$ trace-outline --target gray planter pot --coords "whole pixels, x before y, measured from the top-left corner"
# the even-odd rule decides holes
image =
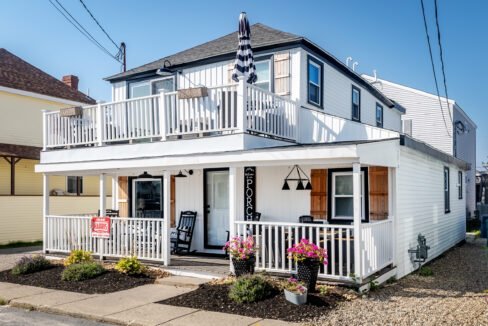
[[[296,305],[302,305],[306,303],[307,302],[307,298],[308,292],[306,288],[304,294],[297,294],[292,292],[285,289],[284,291],[286,300]]]

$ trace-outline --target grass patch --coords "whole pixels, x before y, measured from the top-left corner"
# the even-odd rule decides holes
[[[8,242],[10,243],[0,245],[0,249],[5,249],[16,248],[27,247],[42,246],[42,241],[38,240],[40,241],[32,241],[30,242],[22,241]]]
[[[427,266],[422,266],[419,270],[418,274],[423,277],[430,277],[434,275],[433,269]]]
[[[0,306],[7,305],[8,302],[4,299],[2,298],[0,298]]]

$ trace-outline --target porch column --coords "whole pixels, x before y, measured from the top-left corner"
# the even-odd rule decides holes
[[[171,187],[171,171],[164,171],[163,176],[163,224],[164,222],[163,233],[164,233],[163,238],[164,243],[163,248],[163,257],[165,266],[169,266],[171,259],[171,242],[170,244],[171,224],[170,212],[171,210],[171,199],[170,195]]]
[[[45,174],[43,174],[43,252],[47,254],[47,237],[48,239],[47,231],[48,233],[47,224],[47,217],[49,214],[49,175]]]
[[[354,237],[354,272],[357,282],[361,283],[362,279],[361,270],[362,261],[361,256],[361,167],[360,163],[353,163],[353,215]]]
[[[397,185],[396,178],[397,168],[388,168],[388,215],[389,213],[388,219],[392,221],[392,232],[388,235],[392,245],[392,257],[393,265],[396,266],[396,242],[393,236],[394,234],[398,234],[397,231],[397,213],[396,209],[397,195]]]
[[[235,222],[237,219],[237,184],[236,180],[237,168],[231,166],[229,169],[229,225],[230,239],[235,235]]]
[[[237,130],[240,132],[245,132],[247,128],[246,122],[247,116],[246,106],[247,100],[247,91],[246,82],[243,77],[240,77],[237,89],[237,107],[236,114]]]
[[[112,209],[116,210],[120,209],[118,207],[118,186],[119,188],[118,179],[118,175],[112,175]]]
[[[106,214],[106,178],[105,174],[101,173],[99,177],[99,216],[105,216]],[[100,238],[98,240],[98,247],[99,259],[103,261],[104,243],[104,239]]]

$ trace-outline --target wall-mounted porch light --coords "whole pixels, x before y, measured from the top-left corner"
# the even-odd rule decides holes
[[[154,177],[146,172],[148,171],[144,171],[143,174],[139,175],[138,174],[138,178],[150,178]]]
[[[176,178],[185,178],[188,176],[182,172],[182,170],[180,170],[178,174],[175,175]],[[188,175],[193,175],[193,170],[184,170]]]
[[[294,165],[294,166],[289,173],[285,179],[282,188],[282,190],[290,190],[289,186],[288,181],[297,181],[297,185],[296,190],[312,190],[312,188],[311,183],[309,178],[306,174],[298,165]],[[296,178],[290,178],[290,177],[295,170],[298,177]],[[303,182],[305,182],[306,180],[306,186],[304,186]]]

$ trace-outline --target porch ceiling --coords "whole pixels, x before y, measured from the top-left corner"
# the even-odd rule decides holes
[[[165,170],[194,169],[221,167],[266,166],[280,166],[294,164],[319,165],[330,165],[334,166],[349,165],[355,162],[367,165],[372,165],[392,167],[396,167],[398,162],[398,154],[399,143],[397,138],[389,140],[356,143],[348,142],[290,146],[211,153],[134,158],[130,159],[80,161],[80,162],[40,164],[36,166],[36,172],[49,174],[94,175],[102,173],[124,175],[130,175],[139,174],[143,171],[156,173]]]

